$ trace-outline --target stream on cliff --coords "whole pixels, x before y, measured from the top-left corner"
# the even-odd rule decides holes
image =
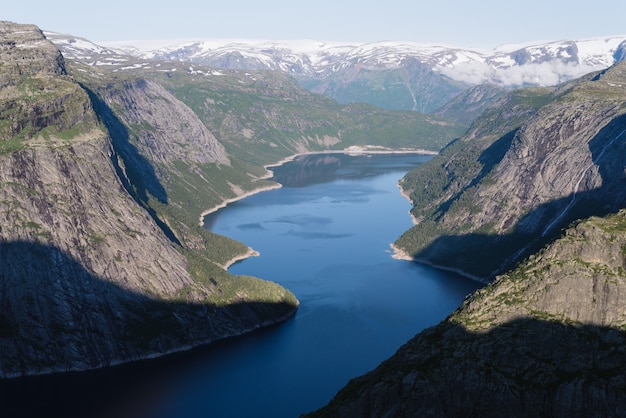
[[[114,417],[294,417],[322,406],[350,379],[375,367],[419,331],[437,323],[459,306],[463,299],[481,285],[464,277],[391,257],[390,243],[411,226],[410,205],[399,193],[397,182],[409,170],[427,160],[429,156],[410,154],[361,155],[326,154],[301,157],[274,169],[275,179],[285,187],[260,193],[231,204],[205,218],[205,226],[215,232],[242,241],[261,254],[231,266],[231,273],[251,275],[278,282],[296,294],[301,304],[296,316],[280,325],[231,340],[163,358],[98,371],[22,379],[2,385],[3,397],[13,405],[28,404],[49,416]]]

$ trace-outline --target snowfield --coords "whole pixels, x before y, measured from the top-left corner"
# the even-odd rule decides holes
[[[45,31],[46,36],[61,48],[66,56],[101,65],[110,65],[116,60],[121,63],[125,56],[131,56],[136,59],[178,61],[235,69],[267,69],[280,70],[297,76],[324,78],[343,69],[357,65],[373,69],[402,68],[414,61],[429,66],[432,70],[455,80],[474,85],[490,82],[505,87],[516,87],[526,85],[554,85],[596,70],[607,68],[615,62],[616,58],[626,56],[626,36],[578,40],[549,41],[502,45],[490,50],[480,49],[466,49],[445,45],[387,41],[368,43],[327,42],[311,40],[288,40],[282,41],[231,39],[150,40],[119,42],[105,42],[102,46],[83,39]]]

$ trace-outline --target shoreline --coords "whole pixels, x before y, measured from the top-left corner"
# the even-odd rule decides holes
[[[438,152],[421,149],[392,149],[380,146],[365,145],[367,146],[351,146],[342,150],[310,151],[294,154],[284,158],[275,163],[264,165],[266,174],[258,179],[268,179],[272,177],[271,167],[278,167],[299,157],[307,155],[336,154],[358,155],[379,154],[407,154],[430,155],[438,155]],[[200,227],[204,227],[204,218],[208,215],[226,207],[227,205],[259,193],[284,187],[279,183],[250,190],[244,193],[225,200],[218,204],[202,212],[199,217],[199,223]],[[249,246],[247,252],[235,256],[221,266],[226,270],[235,263],[246,259],[253,256],[258,256],[261,254]],[[410,198],[398,183],[398,187],[401,195],[413,204]],[[414,225],[417,223],[417,219],[408,211]],[[392,245],[393,250],[395,255],[395,249]]]
[[[204,225],[204,217],[221,209],[227,206],[228,204],[236,202],[245,198],[261,192],[280,188],[283,186],[277,182],[275,185],[271,185],[265,186],[250,190],[242,194],[225,200],[220,203],[204,211],[200,214],[199,221],[200,226],[203,227]]]
[[[400,181],[399,183],[398,181],[397,186],[400,191],[400,195],[408,201],[413,208],[414,203],[410,197],[401,186]],[[412,221],[412,225],[416,225],[419,223],[418,219],[414,216],[411,210],[409,210],[408,213]]]
[[[401,260],[408,261],[427,266],[441,270],[451,272],[457,274],[484,285],[488,285],[492,282],[485,278],[473,275],[456,268],[453,268],[435,264],[419,258],[410,256],[403,250],[391,243],[390,246],[392,250],[392,254],[391,257],[397,260]]]
[[[113,359],[108,363],[97,366],[84,368],[77,367],[59,368],[51,367],[47,369],[29,373],[18,373],[0,374],[0,379],[8,382],[12,380],[35,378],[73,373],[84,373],[95,372],[109,368],[129,366],[133,364],[155,360],[172,355],[189,352],[192,350],[209,346],[218,342],[247,335],[267,327],[282,324],[295,316],[299,306],[298,300],[295,308],[291,311],[281,316],[271,320],[267,320],[241,330],[210,339],[202,340],[195,343],[187,344],[161,352],[154,352],[124,360],[118,359]]]
[[[393,149],[380,146],[375,146],[368,145],[364,146],[351,146],[342,150],[310,151],[295,154],[285,158],[276,163],[270,164],[263,166],[267,169],[270,167],[276,167],[284,164],[284,163],[292,161],[298,157],[308,155],[331,154],[363,155],[374,154],[408,154],[431,155],[438,155],[438,151],[433,151],[422,149],[413,149],[407,148],[397,149]]]
[[[242,261],[246,259],[251,257],[260,256],[260,253],[252,248],[251,247],[247,247],[247,251],[244,253],[233,257],[229,260],[220,266],[221,267],[225,270],[228,270],[230,266],[240,261]]]
[[[364,155],[373,154],[408,154],[431,155],[438,155],[438,152],[421,149],[411,149],[405,148],[396,150],[378,146],[365,145],[367,146],[351,146],[345,149],[341,150],[311,151],[297,153],[282,159],[275,163],[264,165],[266,174],[258,179],[268,179],[272,177],[271,167],[278,167],[301,156],[309,155],[330,154]],[[283,187],[279,182],[272,185],[265,186],[250,190],[242,194],[224,200],[220,203],[202,212],[199,217],[199,223],[202,228],[204,225],[204,217],[225,207],[230,204],[251,196],[258,193]],[[400,187],[401,193],[410,203],[411,201]]]

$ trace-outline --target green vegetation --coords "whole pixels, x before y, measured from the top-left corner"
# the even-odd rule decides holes
[[[244,301],[295,307],[298,303],[294,296],[277,285],[250,277],[230,275],[221,267],[234,258],[246,254],[248,249],[244,244],[212,233],[198,225],[201,213],[243,193],[272,186],[264,177],[267,173],[264,166],[301,152],[343,149],[353,145],[378,145],[390,148],[407,148],[437,151],[463,132],[465,128],[440,118],[422,115],[416,112],[392,112],[361,104],[342,106],[329,99],[302,89],[292,78],[277,72],[250,73],[233,71],[221,71],[222,75],[190,74],[184,65],[172,64],[178,71],[144,70],[109,72],[101,68],[97,75],[89,68],[74,72],[80,83],[88,90],[95,107],[112,136],[119,166],[118,171],[135,200],[146,209],[187,259],[188,269],[197,284],[179,292],[179,300],[193,300],[207,288],[216,290],[204,299],[218,307]],[[157,90],[145,80],[158,83],[190,109],[225,148],[229,160],[216,163],[203,163],[169,157],[170,161],[152,161],[150,151],[141,140],[149,136],[154,141],[167,141],[147,116],[142,118],[141,109],[126,109],[130,94],[151,94],[138,100],[149,100],[157,107],[160,97],[152,97]],[[183,142],[178,144],[183,151],[188,145]],[[168,149],[166,144],[154,144],[163,149]],[[70,68],[81,64],[70,63]]]
[[[400,236],[395,244],[413,256],[428,260],[438,265],[455,267],[462,265],[465,271],[487,278],[502,263],[526,237],[500,234],[493,221],[477,226],[469,220],[482,213],[483,208],[477,195],[481,189],[498,187],[492,174],[510,147],[518,130],[526,120],[540,108],[554,100],[554,89],[534,88],[514,91],[499,99],[499,105],[491,108],[475,121],[472,127],[464,137],[451,143],[437,156],[406,175],[400,183],[404,191],[408,193],[413,204],[412,214],[420,222]],[[509,205],[505,200],[500,205]],[[445,241],[437,242],[442,237]]]
[[[63,77],[54,77],[44,76],[38,77],[24,76],[14,89],[9,90],[4,102],[0,107],[0,155],[18,151],[33,143],[33,139],[38,138],[49,141],[52,137],[69,142],[80,135],[90,131],[96,126],[95,119],[89,119],[86,115],[85,103],[88,99],[85,93],[73,82]]]
[[[336,74],[330,79],[323,79],[303,77],[298,77],[299,84],[312,91],[323,91],[325,95],[329,96],[343,104],[350,103],[370,103],[385,109],[396,110],[412,110],[424,113],[430,113],[441,107],[467,87],[464,83],[455,81],[431,70],[419,63],[414,62],[410,72],[405,69],[389,68],[384,69],[380,67],[373,69],[363,66],[357,69],[348,67]]]
[[[208,296],[207,301],[219,307],[238,302],[248,300],[252,296],[254,302],[268,304],[282,304],[296,308],[298,303],[295,296],[280,286],[274,283],[248,276],[237,276],[226,273],[221,267],[217,266],[205,255],[192,251],[184,251],[189,263],[189,271],[198,283],[202,283],[206,288],[215,288],[220,290]],[[180,291],[180,300],[185,300],[187,294],[194,289],[189,288]]]
[[[370,105],[358,104],[343,106],[325,97],[308,92],[299,87],[294,80],[281,73],[263,72],[250,77],[237,72],[222,76],[194,77],[182,72],[151,74],[180,100],[190,107],[225,147],[229,154],[238,159],[257,165],[274,163],[285,157],[304,151],[319,151],[329,149],[343,149],[353,145],[381,145],[393,148],[409,147],[437,151],[463,132],[465,127],[434,117],[427,116],[414,112],[395,112],[383,110]]]
[[[363,104],[343,106],[327,98],[304,90],[291,78],[279,72],[257,72],[220,71],[221,75],[191,74],[183,64],[171,64],[171,71],[140,70],[111,72],[102,71],[92,76],[90,71],[73,71],[80,82],[90,90],[95,104],[114,138],[114,143],[130,187],[137,200],[149,211],[170,237],[181,245],[181,251],[197,252],[196,256],[186,252],[188,259],[204,258],[217,265],[222,265],[234,257],[246,253],[246,246],[198,227],[200,213],[244,192],[266,188],[274,183],[262,178],[267,174],[263,166],[300,152],[347,148],[353,145],[380,145],[392,148],[416,148],[437,151],[463,132],[464,127],[439,118],[422,115],[416,112],[399,112],[387,111]],[[159,135],[158,129],[146,120],[133,119],[132,123],[125,122],[124,102],[110,99],[122,96],[129,87],[142,88],[143,79],[157,82],[191,109],[228,152],[228,163],[194,163],[180,159],[166,164],[146,160],[143,167],[135,162],[145,158],[139,138],[148,134]]]

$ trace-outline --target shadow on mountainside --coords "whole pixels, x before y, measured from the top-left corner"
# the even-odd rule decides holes
[[[120,155],[125,164],[123,172],[116,161],[116,167],[119,171],[120,177],[125,183],[127,190],[141,202],[147,204],[150,195],[157,199],[162,203],[167,204],[167,192],[160,182],[153,166],[139,151],[136,146],[131,143],[130,138],[130,133],[127,128],[120,120],[109,106],[92,91],[84,85],[82,87],[87,91],[98,114],[108,130],[111,136],[116,153]]]
[[[126,361],[161,355],[186,348],[206,344],[254,330],[265,324],[278,323],[294,313],[296,307],[285,300],[275,303],[255,301],[218,306],[207,303],[190,303],[157,299],[133,292],[93,275],[72,258],[55,247],[27,242],[3,242],[0,246],[0,373],[9,376],[99,368]],[[55,387],[55,379],[31,377],[14,379],[0,379],[0,416],[51,416],[54,405],[62,412],[84,408],[89,409],[108,405],[92,405],[86,400],[95,398],[78,387],[76,394],[62,386]],[[40,388],[43,392],[31,393],[37,389],[37,382],[53,382]],[[78,414],[60,414],[60,416],[90,416],[85,412]],[[96,396],[100,403],[106,402],[106,397]],[[123,387],[128,388],[125,382],[115,382]]]
[[[574,221],[592,216],[603,216],[615,212],[626,206],[626,168],[623,157],[626,153],[626,114],[615,119],[600,131],[588,144],[594,164],[587,167],[581,167],[573,181],[583,178],[580,183],[584,186],[584,173],[597,166],[602,182],[602,186],[592,190],[574,193],[562,198],[556,199],[539,206],[521,218],[510,234],[500,235],[491,235],[476,233],[442,236],[434,240],[431,244],[414,255],[414,259],[436,265],[458,269],[475,276],[489,279],[511,268],[522,259],[535,252],[560,235],[562,229]],[[503,140],[502,144],[512,144]]]
[[[446,321],[419,334],[398,350],[396,354],[372,371],[349,382],[327,406],[307,416],[314,417],[405,417],[430,416],[453,417],[565,417],[581,416],[613,417],[626,415],[626,333],[613,328],[588,325],[564,325],[560,323],[527,318],[514,320],[480,333],[469,332],[463,326]]]
[[[112,144],[116,154],[121,158],[124,164],[123,169],[116,155],[111,156],[111,160],[118,176],[124,187],[135,200],[139,204],[147,210],[149,214],[169,239],[177,245],[181,245],[171,228],[158,217],[155,211],[149,204],[150,195],[163,204],[168,204],[167,191],[161,183],[152,164],[141,154],[135,145],[131,143],[129,130],[120,120],[109,106],[92,91],[85,86],[81,85],[88,94],[97,113],[108,130],[112,140]]]
[[[445,202],[440,205],[435,212],[443,215],[450,207],[462,194],[467,189],[469,189],[479,184],[483,179],[489,175],[496,165],[500,163],[509,149],[514,138],[519,128],[511,131],[501,137],[495,141],[481,153],[478,159],[482,166],[481,170],[477,176],[473,178],[471,182],[464,188]]]

